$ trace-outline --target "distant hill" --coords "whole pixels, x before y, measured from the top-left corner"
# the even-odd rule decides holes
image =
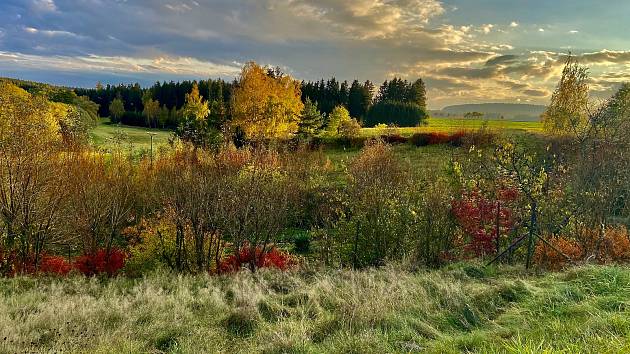
[[[541,115],[547,107],[542,105],[522,104],[494,103],[487,103],[485,104],[467,104],[448,106],[438,111],[431,111],[432,115],[436,117],[447,117],[451,116],[456,117],[460,117],[469,112],[479,112],[484,113],[484,117],[488,119],[503,119],[515,121],[538,121]]]

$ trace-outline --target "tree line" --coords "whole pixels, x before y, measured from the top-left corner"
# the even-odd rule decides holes
[[[191,93],[196,85],[200,97],[211,106],[221,111],[222,120],[231,121],[233,117],[232,100],[232,93],[239,85],[238,79],[230,82],[219,79],[172,82],[157,82],[149,88],[142,88],[138,83],[126,85],[98,85],[94,88],[75,88],[75,93],[80,96],[84,96],[99,105],[98,114],[102,117],[110,117],[114,123],[121,123],[129,125],[177,129],[185,120],[182,110],[186,102],[186,96]],[[302,104],[310,102],[315,105],[322,118],[322,124],[326,125],[335,108],[343,107],[351,117],[368,126],[373,126],[380,123],[402,126],[417,126],[426,116],[426,91],[424,83],[421,79],[411,82],[397,78],[385,82],[378,88],[369,80],[362,83],[357,80],[340,82],[334,77],[325,81],[300,81],[298,87]],[[278,68],[263,68],[268,76],[277,79],[286,76]]]

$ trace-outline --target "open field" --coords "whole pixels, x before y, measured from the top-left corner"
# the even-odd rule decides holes
[[[471,130],[478,129],[486,124],[489,129],[499,130],[508,133],[537,133],[542,131],[542,124],[539,122],[522,122],[502,120],[461,119],[455,118],[429,118],[426,125],[420,127],[404,128],[398,128],[399,133],[404,136],[410,136],[418,132],[437,132],[452,133],[461,130]],[[374,128],[363,128],[362,133],[367,136],[372,136],[380,134],[382,130]]]
[[[147,352],[160,353],[242,352],[292,353],[321,352],[349,353],[423,352],[446,353],[541,353],[545,352],[586,353],[619,353],[630,351],[630,268],[591,266],[543,276],[523,275],[521,268],[485,268],[474,265],[457,264],[443,270],[413,273],[404,269],[388,268],[363,271],[336,271],[285,273],[264,270],[254,274],[243,272],[231,277],[187,276],[162,273],[135,280],[122,278],[106,279],[75,277],[67,279],[33,278],[1,279],[0,326],[0,352],[131,353]]]
[[[121,147],[130,148],[135,151],[150,149],[150,133],[154,133],[154,148],[167,144],[172,132],[168,130],[143,128],[123,125],[111,124],[108,118],[102,118],[100,123],[91,133],[92,143],[99,148],[110,149],[114,147],[118,138]],[[430,118],[425,126],[409,128],[397,128],[398,133],[404,136],[409,136],[419,132],[437,132],[452,133],[461,130],[471,130],[478,129],[484,124],[484,120],[468,120],[452,118]],[[487,120],[487,128],[500,131],[510,134],[532,134],[539,133],[542,129],[542,124],[537,122],[517,122],[509,121]],[[405,152],[416,151],[408,157],[418,161],[417,156],[427,156],[427,152],[443,155],[444,149],[440,147],[425,149],[413,149],[409,147],[396,149]],[[386,130],[374,128],[363,128],[361,134],[370,137],[383,134]],[[337,152],[333,149],[331,153],[334,159]],[[341,155],[346,155],[345,151],[341,151]]]
[[[135,151],[140,150],[146,150],[150,149],[151,138],[149,133],[155,134],[153,140],[154,148],[167,144],[172,132],[167,130],[145,128],[122,125],[111,124],[109,118],[102,118],[100,122],[96,128],[92,130],[90,136],[94,145],[100,148],[109,149],[114,148],[118,141],[121,147],[130,148]]]

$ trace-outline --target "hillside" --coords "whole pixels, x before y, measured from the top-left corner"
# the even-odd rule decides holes
[[[469,112],[479,112],[484,113],[485,118],[490,119],[498,119],[502,117],[507,120],[522,121],[538,121],[540,116],[545,110],[546,106],[541,105],[521,104],[495,103],[487,103],[483,104],[467,104],[448,106],[438,111],[432,112],[435,117],[461,116]]]

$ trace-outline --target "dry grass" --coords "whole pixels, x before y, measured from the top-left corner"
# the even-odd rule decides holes
[[[138,353],[265,352],[273,353],[334,352],[380,353],[387,352],[537,352],[563,350],[567,352],[622,352],[630,349],[630,269],[618,267],[593,267],[579,268],[566,273],[521,277],[516,269],[485,269],[472,265],[457,265],[448,270],[415,273],[392,267],[379,270],[281,273],[272,271],[244,272],[232,277],[182,276],[162,273],[135,280],[121,278],[112,280],[75,277],[67,279],[5,279],[0,281],[0,352]]]

